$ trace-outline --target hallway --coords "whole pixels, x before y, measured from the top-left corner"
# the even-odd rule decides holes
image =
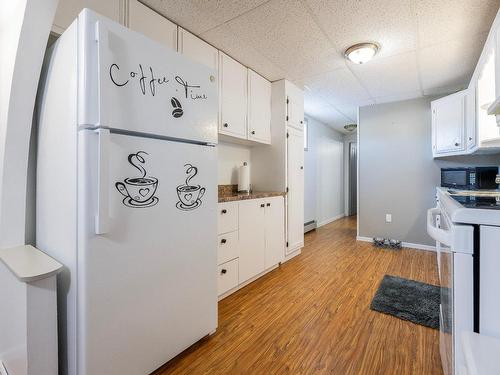
[[[164,366],[157,374],[316,374],[441,374],[437,331],[370,310],[369,305],[384,274],[395,275],[433,284],[438,284],[434,252],[430,252],[405,249],[400,251],[374,249],[371,244],[356,241],[356,216],[336,221],[307,234],[302,254],[220,302],[219,307],[219,326],[216,334],[199,342]]]

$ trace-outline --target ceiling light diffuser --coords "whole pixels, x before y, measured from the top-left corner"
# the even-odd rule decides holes
[[[363,64],[371,60],[376,54],[380,49],[379,45],[375,43],[370,42],[368,43],[360,43],[352,46],[347,49],[344,54],[345,58],[356,64]]]
[[[344,129],[349,132],[351,132],[355,130],[356,130],[357,126],[357,124],[353,123],[352,124],[348,124],[344,126]]]

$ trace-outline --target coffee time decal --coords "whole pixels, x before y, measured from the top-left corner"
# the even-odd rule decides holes
[[[158,185],[158,179],[151,176],[147,176],[147,172],[143,165],[146,163],[144,156],[149,154],[144,151],[139,151],[136,153],[128,155],[128,162],[137,169],[141,174],[137,177],[130,177],[115,183],[116,188],[124,197],[122,202],[125,206],[133,208],[145,208],[154,206],[159,202],[159,198],[155,196]]]
[[[109,78],[115,86],[120,88],[131,87],[135,87],[140,94],[153,97],[164,87],[170,86],[177,93],[169,98],[172,106],[172,117],[177,118],[182,116],[183,112],[181,100],[188,100],[192,101],[207,100],[208,96],[203,90],[200,84],[189,82],[186,78],[179,75],[159,74],[150,66],[146,67],[139,63],[136,69],[122,69],[118,63],[112,63],[109,67]]]

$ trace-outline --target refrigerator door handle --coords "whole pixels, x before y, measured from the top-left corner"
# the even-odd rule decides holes
[[[109,230],[109,189],[108,185],[109,167],[109,129],[99,129],[95,131],[98,133],[98,151],[97,155],[98,159],[97,168],[98,173],[97,178],[97,207],[95,221],[95,234],[106,234]]]

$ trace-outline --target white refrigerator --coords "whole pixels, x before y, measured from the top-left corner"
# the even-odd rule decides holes
[[[37,219],[37,246],[64,264],[65,269],[58,281],[59,373],[77,375],[134,375],[150,373],[217,327],[216,218],[217,186],[216,148],[217,138],[217,73],[118,24],[85,9],[51,49],[46,58],[38,101]]]

